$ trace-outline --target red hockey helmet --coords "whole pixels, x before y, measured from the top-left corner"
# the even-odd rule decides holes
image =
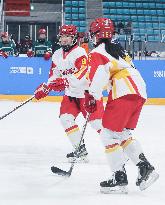
[[[77,27],[73,25],[64,25],[60,27],[59,32],[58,39],[59,37],[59,42],[62,48],[65,52],[68,52],[73,46],[77,44],[78,33],[77,28]],[[64,35],[72,37],[72,41],[69,43],[64,45],[61,40],[63,35]]]
[[[77,32],[77,27],[73,25],[65,25],[61,26],[59,31],[59,35],[66,35],[77,36],[78,30]]]
[[[103,39],[105,38],[112,39],[112,38],[114,31],[114,26],[112,20],[111,20],[107,18],[99,18],[95,19],[92,23],[91,21],[89,32],[91,37],[95,36],[96,37],[96,41],[98,41],[98,39]]]
[[[44,29],[39,29],[38,33],[41,34],[46,34],[46,30]]]

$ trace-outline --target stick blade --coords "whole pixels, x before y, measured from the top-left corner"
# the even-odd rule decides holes
[[[71,173],[71,170],[67,171],[69,172],[63,170],[57,167],[53,166],[52,165],[51,170],[52,172],[58,175],[65,177],[70,177]]]

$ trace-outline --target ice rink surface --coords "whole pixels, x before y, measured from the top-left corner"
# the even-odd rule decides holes
[[[70,166],[66,159],[66,154],[72,150],[70,143],[65,134],[58,118],[59,112],[59,103],[43,102],[31,102],[0,121],[0,205],[82,205],[86,204],[105,205],[109,204],[118,205],[138,205],[142,204],[151,205],[164,205],[165,201],[165,106],[144,106],[137,129],[134,131],[134,135],[140,142],[144,150],[144,153],[155,167],[160,176],[157,182],[146,190],[142,192],[136,187],[135,183],[137,175],[137,168],[129,161],[126,166],[129,183],[128,188],[130,192],[126,195],[105,195],[100,193],[99,186],[100,182],[107,179],[111,176],[111,172],[106,160],[104,153],[104,149],[97,133],[88,125],[85,135],[85,140],[89,155],[89,164],[76,164],[70,178],[63,178],[51,173],[50,167],[54,165],[68,171]],[[9,111],[20,103],[12,101],[0,101],[0,117]],[[76,122],[82,127],[84,120],[80,114]]]

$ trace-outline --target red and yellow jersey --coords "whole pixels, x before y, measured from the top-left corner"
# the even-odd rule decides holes
[[[100,99],[102,96],[102,92],[106,85],[110,91],[111,89],[112,91],[112,98],[115,99],[128,94],[136,94],[146,99],[147,97],[146,91],[146,87],[145,83],[137,69],[134,68],[132,64],[121,58],[119,58],[119,60],[116,59],[106,52],[104,43],[102,43],[96,48],[91,51],[88,58],[89,64],[89,79],[91,83],[90,86],[89,91],[96,99]]]
[[[86,77],[87,67],[87,55],[84,49],[78,46],[74,46],[68,53],[64,52],[62,48],[59,49],[55,51],[52,57],[52,65],[49,74],[49,78],[48,82],[55,79],[59,77],[67,78],[67,79],[69,83],[69,87],[65,89],[65,95],[73,97],[82,98],[84,97],[84,91],[89,88],[88,87],[88,81]]]

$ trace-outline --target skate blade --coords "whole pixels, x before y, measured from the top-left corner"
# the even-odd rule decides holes
[[[102,187],[100,188],[100,192],[104,194],[128,194],[128,191],[127,186],[119,186],[115,187]]]
[[[142,181],[139,187],[142,192],[144,190],[151,186],[154,182],[157,182],[155,181],[159,178],[159,174],[154,171],[149,175],[149,177],[147,181]]]
[[[89,161],[90,160],[86,157],[81,157],[79,158],[68,158],[68,162],[70,163],[74,163],[72,162],[77,163],[88,163]]]

